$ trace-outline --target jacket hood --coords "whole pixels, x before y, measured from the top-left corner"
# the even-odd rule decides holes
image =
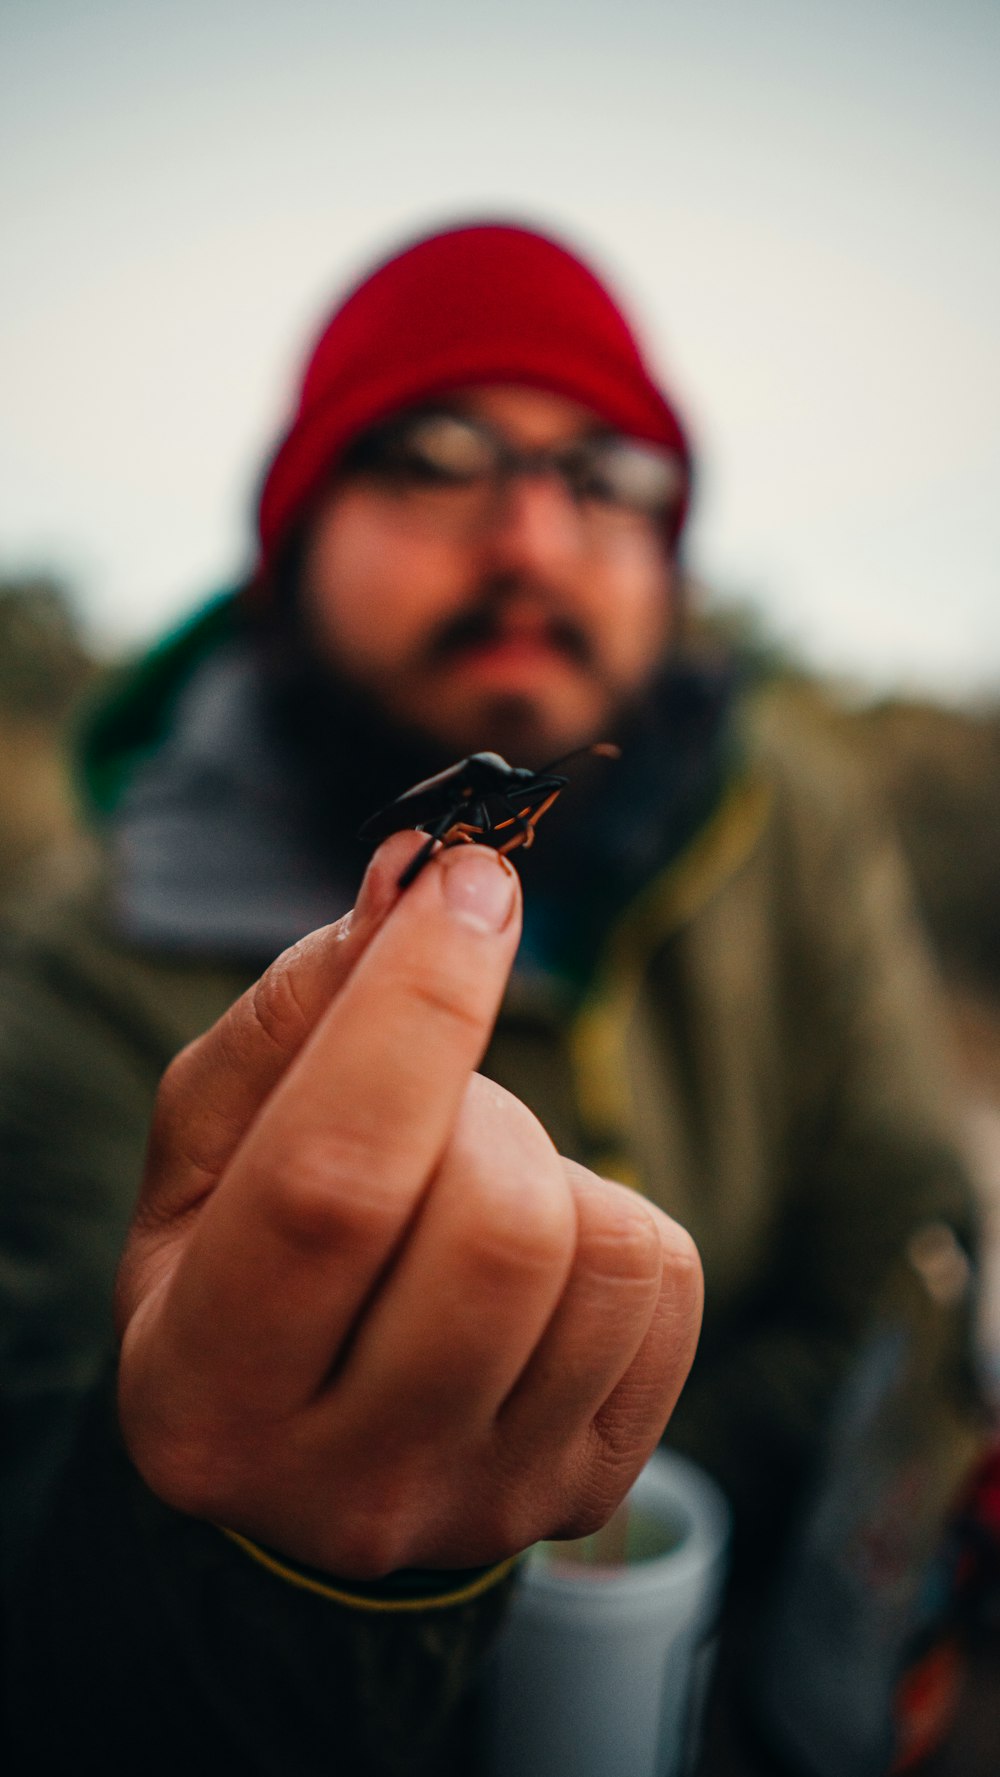
[[[99,821],[113,813],[136,769],[158,751],[170,730],[178,702],[200,663],[243,629],[244,620],[236,590],[221,591],[141,655],[114,672],[85,709],[77,725],[75,759],[77,782],[86,812]]]

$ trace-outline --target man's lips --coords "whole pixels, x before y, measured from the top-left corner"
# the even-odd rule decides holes
[[[572,665],[578,669],[580,664],[578,655],[550,637],[539,633],[502,633],[494,637],[466,645],[451,656],[452,663],[467,671],[549,668],[554,664],[561,666]]]

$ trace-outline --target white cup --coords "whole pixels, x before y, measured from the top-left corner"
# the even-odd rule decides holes
[[[714,1648],[714,1629],[725,1575],[730,1524],[730,1512],[717,1486],[694,1463],[659,1450],[639,1476],[629,1497],[629,1542],[623,1563],[589,1566],[559,1560],[560,1544],[541,1545],[528,1559],[505,1626],[492,1657],[486,1681],[484,1714],[485,1760],[492,1777],[676,1777],[689,1769],[697,1748],[699,1724]]]

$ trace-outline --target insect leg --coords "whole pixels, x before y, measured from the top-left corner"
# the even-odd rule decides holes
[[[397,887],[402,890],[410,886],[423,869],[429,860],[437,844],[437,839],[435,835],[431,834],[424,845],[414,856],[398,878]]]
[[[552,805],[560,793],[562,785],[552,790],[535,809],[512,810],[510,820],[498,824],[497,830],[513,825],[517,828],[516,834],[497,848],[504,855],[522,845],[526,850],[534,843],[536,824]]]
[[[429,830],[426,842],[414,856],[399,877],[397,885],[401,890],[410,886],[430,860],[438,843],[443,839],[454,824],[458,808],[453,804],[448,810]]]
[[[471,804],[463,803],[464,819],[453,819],[452,824],[440,835],[442,842],[446,847],[462,842],[477,843],[484,839],[494,828],[487,810],[485,801]]]

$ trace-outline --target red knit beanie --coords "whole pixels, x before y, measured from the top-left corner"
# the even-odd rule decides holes
[[[332,473],[345,446],[373,424],[399,410],[450,389],[488,383],[520,383],[563,395],[590,408],[622,433],[664,445],[677,453],[690,476],[690,451],[679,418],[650,375],[628,323],[595,275],[567,250],[538,234],[513,225],[463,226],[423,239],[380,266],[346,298],[323,330],[306,365],[298,409],[267,470],[259,502],[260,582]],[[682,508],[673,533],[678,534],[685,514]]]

